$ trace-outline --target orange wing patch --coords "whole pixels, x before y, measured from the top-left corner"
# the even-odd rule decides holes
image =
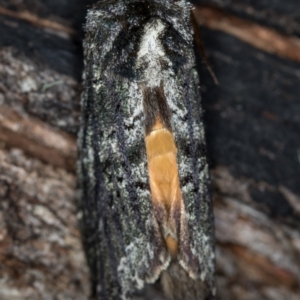
[[[150,186],[153,205],[161,205],[164,207],[167,214],[167,223],[163,225],[166,226],[168,232],[165,236],[166,245],[171,255],[175,257],[178,250],[178,238],[175,233],[176,220],[172,220],[171,211],[180,210],[183,204],[179,181],[178,173],[177,160],[176,161],[177,150],[173,134],[167,129],[165,127],[159,117],[155,123],[151,132],[145,137],[150,182]]]

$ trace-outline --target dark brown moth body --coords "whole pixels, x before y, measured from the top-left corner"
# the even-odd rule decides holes
[[[170,114],[169,108],[167,104],[163,89],[163,82],[160,86],[152,89],[143,86],[143,97],[145,120],[145,139],[150,186],[152,202],[154,211],[154,215],[159,225],[168,250],[175,259],[178,249],[180,221],[181,211],[185,207],[182,201],[177,162],[177,150],[173,134],[171,129]]]
[[[132,299],[137,292],[159,281],[168,299],[200,300],[209,299],[215,294],[214,277],[214,239],[212,209],[209,188],[209,180],[198,78],[193,50],[193,31],[190,20],[190,5],[184,0],[108,0],[99,2],[89,11],[86,23],[84,89],[82,103],[83,112],[79,144],[80,155],[79,176],[85,231],[85,243],[93,280],[93,295],[98,299]]]

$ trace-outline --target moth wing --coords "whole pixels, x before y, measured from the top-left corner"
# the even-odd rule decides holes
[[[80,161],[78,169],[82,203],[85,245],[87,253],[87,257],[92,273],[93,294],[102,299],[127,299],[136,291],[143,288],[145,283],[155,281],[163,269],[169,265],[170,257],[163,245],[158,226],[153,217],[150,191],[148,181],[146,152],[144,142],[142,95],[138,88],[137,83],[128,81],[120,77],[112,71],[106,71],[105,64],[109,63],[110,57],[108,53],[113,45],[118,32],[122,30],[120,23],[109,15],[109,11],[115,11],[104,5],[103,9],[91,10],[88,15],[86,31],[87,40],[85,46],[85,88],[82,98],[82,106],[83,112],[79,137]],[[110,34],[111,30],[110,23],[114,25],[114,31]]]
[[[200,279],[205,282],[214,295],[215,283],[214,279],[215,267],[215,263],[214,248],[215,244],[213,214],[210,190],[210,182],[208,166],[206,158],[206,147],[204,131],[203,116],[201,106],[201,97],[199,91],[199,81],[197,72],[195,67],[194,54],[187,51],[187,72],[183,67],[178,74],[178,82],[183,81],[179,86],[184,88],[173,94],[167,92],[167,99],[171,99],[169,103],[172,114],[172,127],[176,142],[178,152],[177,157],[180,182],[181,189],[185,210],[181,217],[180,226],[180,238],[179,263],[189,274],[193,279]]]

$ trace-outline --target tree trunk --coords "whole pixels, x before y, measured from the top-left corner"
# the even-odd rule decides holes
[[[297,1],[288,0],[281,4],[277,1],[236,1],[208,0],[199,2],[194,12],[197,21],[203,25],[201,29],[205,51],[219,82],[217,86],[199,58],[199,69],[205,113],[208,148],[212,179],[217,243],[217,267],[218,299],[231,300],[265,299],[272,300],[298,299],[300,291],[300,157],[300,129],[299,42],[300,28]],[[87,2],[78,0],[60,1],[26,1],[0,0],[0,237],[0,298],[5,300],[42,299],[89,299],[89,274],[82,247],[78,222],[80,218],[76,198],[76,134],[78,125],[82,55],[81,50],[82,30]]]

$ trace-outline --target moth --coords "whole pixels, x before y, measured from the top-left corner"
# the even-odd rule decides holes
[[[84,242],[91,273],[93,294],[96,299],[133,299],[136,294],[147,286],[159,282],[167,299],[212,299],[215,294],[214,232],[212,208],[209,185],[209,178],[198,76],[193,49],[193,29],[191,23],[191,5],[184,0],[104,0],[95,4],[88,12],[85,30],[84,53],[85,58],[81,129],[79,135],[79,159],[78,170],[84,226]]]

